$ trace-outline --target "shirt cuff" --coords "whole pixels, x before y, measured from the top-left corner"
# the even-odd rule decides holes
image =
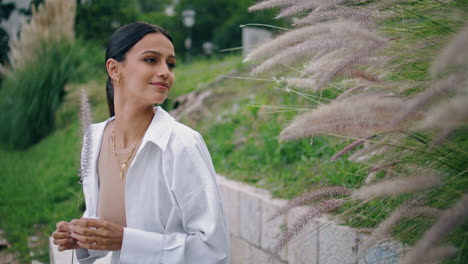
[[[120,263],[135,263],[136,260],[142,260],[142,262],[138,261],[138,263],[157,263],[161,259],[163,247],[163,234],[136,229],[124,227],[124,232],[122,245],[120,255]],[[142,259],[143,255],[145,257]]]
[[[110,251],[104,250],[90,250],[83,248],[80,248],[76,249],[76,256],[78,261],[83,264],[94,263],[94,262],[96,259],[105,257],[109,252]]]

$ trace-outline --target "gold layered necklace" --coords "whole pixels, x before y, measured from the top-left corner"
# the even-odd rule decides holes
[[[120,173],[120,178],[123,179],[124,179],[125,173],[125,171],[128,165],[128,162],[132,156],[135,150],[137,145],[139,144],[143,137],[144,136],[140,137],[140,138],[133,147],[129,156],[123,161],[120,160],[117,154],[117,149],[115,139],[115,121],[114,124],[112,128],[112,137],[113,149],[115,157],[119,165]]]

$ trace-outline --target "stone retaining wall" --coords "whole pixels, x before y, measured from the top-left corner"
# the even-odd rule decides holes
[[[272,199],[269,192],[246,184],[226,179],[226,178],[218,175],[218,181],[231,234],[231,264],[256,264],[267,263],[268,256],[280,238],[283,230],[294,223],[297,218],[305,212],[306,207],[295,208],[288,213],[271,222],[265,222],[277,209],[286,204],[287,200]],[[370,249],[364,257],[358,261],[356,259],[360,249],[359,244],[368,236],[348,227],[340,225],[324,216],[309,224],[279,253],[279,258],[275,259],[270,263],[281,264],[351,264],[355,263],[364,264],[378,263],[383,264],[391,264],[398,263],[398,256],[402,249],[398,243],[390,242],[382,243]],[[50,243],[50,251],[51,263],[70,263],[72,255],[70,251],[58,252],[56,246]],[[110,263],[110,253],[106,258],[100,259],[97,263]]]
[[[266,263],[270,252],[279,240],[284,229],[292,225],[299,216],[306,212],[306,207],[295,208],[275,221],[269,223],[265,222],[277,209],[286,204],[287,200],[272,199],[269,192],[219,176],[218,180],[231,233],[231,256],[232,264],[253,264]],[[280,251],[279,258],[274,260],[273,263],[303,264],[328,264],[377,263],[381,264],[388,263],[398,263],[398,256],[402,249],[398,243],[392,242],[382,243],[370,249],[363,258],[357,261],[360,242],[367,238],[367,236],[350,227],[339,225],[325,215],[305,227],[287,247]]]

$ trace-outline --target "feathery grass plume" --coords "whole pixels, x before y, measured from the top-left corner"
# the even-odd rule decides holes
[[[17,70],[22,69],[29,64],[36,58],[40,48],[41,43],[57,42],[65,39],[72,41],[74,38],[74,25],[76,10],[76,1],[72,0],[46,0],[44,5],[40,5],[38,9],[32,8],[32,15],[30,19],[27,23],[23,23],[18,39],[15,34],[9,43],[10,49],[8,56],[11,70]]]
[[[265,0],[260,2],[248,8],[248,11],[251,12],[267,9],[279,7],[289,6],[294,4],[303,2],[305,0]]]
[[[430,250],[423,261],[428,264],[435,264],[439,263],[445,259],[452,256],[456,254],[457,250],[454,246],[450,245],[448,246],[440,246],[435,248],[431,248]]]
[[[339,95],[335,100],[340,100],[346,97],[352,93],[353,92],[355,92],[361,90],[365,88],[367,88],[367,86],[363,85],[357,85],[353,87],[349,89],[348,89]]]
[[[299,60],[305,57],[310,56],[315,52],[319,51],[337,49],[346,45],[351,45],[349,41],[342,39],[331,39],[313,38],[313,39],[306,41],[294,46],[290,47],[279,53],[267,60],[263,62],[252,70],[252,74],[255,75],[269,70],[275,66],[282,64],[288,64],[295,61]]]
[[[433,76],[440,74],[444,71],[451,67],[456,66],[467,63],[468,57],[468,49],[465,47],[468,42],[468,25],[467,23],[452,40],[448,45],[446,45],[433,62],[430,71]]]
[[[292,86],[293,87],[307,90],[311,90],[316,91],[317,86],[317,82],[315,79],[311,78],[299,78],[293,77],[295,78],[288,77],[281,79],[286,82],[288,86]]]
[[[315,90],[317,91],[323,89],[325,84],[332,79],[343,74],[356,72],[359,72],[352,67],[361,66],[365,66],[380,65],[386,62],[386,57],[376,56],[365,57],[360,54],[366,54],[368,51],[364,49],[360,51],[358,50],[342,49],[340,50],[336,50],[326,55],[318,53],[315,57],[322,57],[307,63],[305,67],[301,72],[308,75],[313,74],[312,78],[317,79],[318,85]],[[371,79],[376,77],[367,76],[367,78]],[[366,76],[361,74],[361,79]],[[359,48],[356,44],[353,48]],[[356,55],[348,55],[351,53]]]
[[[366,185],[371,183],[375,181],[377,177],[379,171],[373,171],[369,173],[368,173],[366,177],[365,182]]]
[[[465,96],[455,97],[450,99],[438,105],[432,109],[426,114],[419,127],[432,129],[436,128],[438,129],[442,129],[438,136],[434,139],[433,143],[438,144],[454,130],[459,127],[463,125],[468,123],[468,95],[463,95]]]
[[[387,218],[376,227],[369,238],[363,242],[360,251],[358,258],[359,259],[366,253],[371,246],[387,238],[391,231],[395,226],[400,221],[405,218],[414,218],[420,216],[435,218],[440,214],[441,210],[425,206],[416,206],[411,202],[402,205],[391,213]]]
[[[295,15],[319,7],[325,8],[331,6],[337,5],[346,2],[350,1],[348,0],[332,0],[324,1],[316,0],[312,1],[308,0],[310,1],[305,1],[301,3],[296,3],[296,4],[289,7],[283,9],[274,19],[278,19],[286,17]]]
[[[374,156],[381,155],[382,155],[388,152],[393,149],[392,147],[385,145],[388,141],[385,139],[375,143],[371,144],[370,144],[359,150],[350,155],[348,158],[349,161],[358,162],[363,162],[369,159]]]
[[[315,10],[308,15],[296,21],[293,25],[299,25],[312,24],[329,20],[342,19],[351,20],[357,22],[363,22],[370,25],[373,21],[370,11],[362,8],[337,7],[334,9],[329,9],[323,8]]]
[[[456,228],[460,225],[463,224],[468,216],[468,194],[464,194],[461,198],[452,208],[444,210],[438,220],[423,236],[401,259],[401,264],[415,264],[420,262],[433,246],[441,242]]]
[[[264,43],[260,45],[249,53],[243,62],[249,62],[263,58],[268,56],[276,52],[284,49],[292,45],[296,45],[307,40],[312,36],[319,38],[322,34],[330,32],[330,27],[331,23],[322,23],[317,25],[308,26],[297,29],[284,33],[272,40]],[[333,22],[336,23],[345,23],[343,22]]]
[[[329,213],[334,211],[344,203],[344,199],[332,199],[328,200],[325,200],[314,206],[307,211],[304,215],[300,216],[296,222],[284,232],[280,240],[277,245],[273,248],[272,253],[273,256],[277,257],[280,250],[293,238],[309,223],[314,219],[319,217],[325,213]]]
[[[335,161],[340,157],[350,151],[356,147],[361,145],[367,141],[377,136],[375,135],[374,135],[356,140],[350,144],[348,145],[337,153],[331,158],[331,161]]]
[[[91,107],[84,87],[81,92],[80,109],[80,117],[82,132],[82,155],[79,177],[80,175],[80,183],[82,183],[84,178],[89,174],[89,168],[90,170],[89,164],[91,160],[91,148],[92,144],[91,129],[92,120],[91,111]]]
[[[319,89],[323,88],[326,84],[342,72],[348,70],[356,64],[359,64],[363,58],[367,56],[372,55],[374,51],[381,47],[378,45],[372,45],[364,49],[357,51],[352,55],[346,57],[339,61],[339,63],[334,67],[321,76],[318,86]]]
[[[394,178],[387,180],[382,181],[378,183],[371,185],[362,187],[359,189],[355,190],[351,196],[352,198],[362,200],[370,199],[374,197],[382,197],[393,196],[408,193],[414,192],[439,185],[441,181],[440,177],[433,172],[429,171],[414,176],[401,178]]]
[[[280,137],[281,141],[310,137],[319,134],[328,134],[326,133],[359,137],[368,137],[368,136],[399,129],[398,127],[390,126],[390,122],[395,114],[404,109],[405,105],[403,101],[399,98],[376,95],[365,95],[363,96],[354,96],[338,101],[334,101],[329,104],[320,106],[316,109],[298,116],[292,123],[281,132]]]
[[[326,187],[314,190],[310,192],[304,194],[290,201],[284,206],[276,211],[267,221],[269,222],[280,216],[297,206],[303,205],[309,202],[320,199],[327,198],[332,198],[332,197],[345,195],[350,193],[350,190],[344,187],[340,186],[329,186],[331,187]]]
[[[371,82],[376,82],[378,81],[377,77],[367,72],[354,69],[345,69],[341,74],[345,75],[346,76],[358,79],[362,79]]]
[[[407,109],[394,119],[392,123],[400,123],[411,117],[419,112],[421,108],[425,106],[430,104],[441,97],[442,95],[446,95],[453,90],[460,89],[460,83],[464,83],[468,81],[468,71],[461,71],[450,75],[442,79],[432,82],[430,86],[425,90],[417,95],[412,99],[408,103]]]

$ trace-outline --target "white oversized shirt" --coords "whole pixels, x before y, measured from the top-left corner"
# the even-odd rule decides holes
[[[141,144],[125,178],[125,205],[127,228],[125,226],[121,251],[112,251],[112,263],[165,263],[169,264],[190,263],[229,263],[229,235],[221,200],[210,155],[204,141],[199,133],[176,121],[160,107],[156,107],[154,117],[143,138]],[[86,210],[83,217],[90,218],[99,218],[97,208],[99,196],[98,157],[104,128],[114,117],[105,121],[91,126],[91,145],[88,165],[81,168],[87,168],[87,173],[83,180],[83,191],[85,196]],[[79,263],[92,263],[98,258],[104,257],[109,251],[99,250],[89,250],[81,248],[76,250]],[[85,151],[82,151],[82,164],[84,159]]]

